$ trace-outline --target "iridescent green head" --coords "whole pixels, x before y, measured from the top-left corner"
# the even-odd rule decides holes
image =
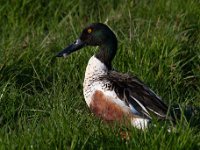
[[[80,36],[74,43],[70,45],[62,51],[56,55],[58,56],[56,57],[60,57],[68,55],[75,51],[76,51],[86,46],[99,46],[100,48],[99,52],[95,55],[98,59],[104,63],[109,68],[111,68],[111,62],[114,57],[116,53],[117,47],[117,39],[115,35],[107,25],[100,23],[94,23],[84,28]]]

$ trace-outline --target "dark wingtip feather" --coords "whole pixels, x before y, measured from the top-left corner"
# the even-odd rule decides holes
[[[176,122],[182,118],[180,117],[185,117],[188,122],[191,122],[191,124],[195,124],[196,123],[194,122],[198,122],[198,125],[200,120],[198,118],[198,121],[197,120],[197,116],[200,116],[200,107],[194,106],[189,106],[191,105],[185,106],[175,105],[177,106],[173,106],[171,110],[171,114],[175,120]]]

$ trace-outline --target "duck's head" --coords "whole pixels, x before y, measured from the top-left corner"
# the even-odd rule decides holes
[[[86,46],[99,46],[100,48],[99,52],[95,55],[97,58],[110,68],[111,68],[111,62],[114,57],[116,53],[117,47],[117,39],[115,35],[107,25],[100,23],[94,23],[84,28],[80,36],[74,43],[70,45],[66,48],[60,52],[55,56],[59,57],[66,56]]]

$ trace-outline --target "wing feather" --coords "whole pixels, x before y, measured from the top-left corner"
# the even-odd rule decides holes
[[[147,118],[151,118],[149,112],[155,114],[158,118],[162,119],[166,119],[167,117],[168,108],[162,100],[148,87],[140,80],[136,77],[132,76],[128,74],[123,74],[112,70],[108,72],[108,74],[102,77],[101,76],[101,80],[105,80],[109,81],[112,85],[112,87],[116,93],[119,98],[125,101],[128,106],[130,107],[130,105],[142,116]]]

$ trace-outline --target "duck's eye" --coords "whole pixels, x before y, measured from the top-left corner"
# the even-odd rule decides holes
[[[88,33],[91,33],[92,31],[91,27],[90,29],[89,27],[87,30]]]

